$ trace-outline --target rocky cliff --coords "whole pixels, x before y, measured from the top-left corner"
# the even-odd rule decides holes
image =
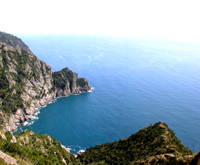
[[[9,42],[5,43],[0,41],[0,104],[1,108],[0,113],[0,123],[2,128],[6,131],[12,132],[16,130],[16,126],[23,125],[25,121],[29,120],[34,116],[37,111],[37,108],[45,105],[58,97],[71,95],[89,91],[92,88],[88,85],[88,81],[84,78],[79,79],[77,74],[66,68],[61,71],[53,73],[51,67],[44,62],[40,61],[29,49],[24,50],[19,48],[24,46],[19,46],[18,39],[13,36],[11,39],[9,34],[4,34],[4,41],[7,35]],[[9,45],[7,44],[12,43]]]

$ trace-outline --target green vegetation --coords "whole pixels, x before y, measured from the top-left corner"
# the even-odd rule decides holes
[[[23,89],[25,80],[26,81],[27,80],[33,81],[31,80],[36,81],[40,78],[40,74],[44,75],[45,74],[43,70],[41,72],[40,67],[41,66],[36,65],[37,57],[33,55],[29,52],[25,50],[21,50],[21,53],[14,51],[9,50],[5,51],[4,49],[4,45],[3,44],[0,48],[1,54],[0,52],[0,56],[2,59],[2,63],[3,67],[0,67],[0,93],[1,109],[2,111],[7,113],[7,115],[12,114],[10,113],[15,113],[18,108],[22,108],[26,103],[24,103],[21,97],[21,95],[24,91]],[[51,73],[51,71],[47,66],[45,70],[49,73]],[[36,97],[38,98],[42,97],[45,93],[40,93],[40,95]],[[33,88],[36,90],[36,87]],[[43,64],[42,67],[43,69]]]
[[[184,147],[180,141],[176,137],[172,130],[169,129],[166,124],[160,122],[153,125],[142,129],[135,134],[131,135],[128,139],[122,139],[117,142],[102,144],[86,150],[86,152],[78,155],[78,160],[86,164],[94,163],[103,164],[138,164],[142,163],[163,164],[187,164],[189,163],[182,158],[187,155],[192,155],[192,152],[188,148]]]
[[[22,100],[20,97],[20,96],[22,92],[23,80],[21,70],[21,65],[19,65],[19,68],[17,68],[19,71],[19,75],[14,73],[10,74],[10,77],[8,72],[9,68],[9,60],[8,62],[9,55],[7,52],[3,51],[0,53],[0,57],[1,56],[3,60],[2,59],[3,64],[3,68],[0,68],[0,97],[2,105],[2,111],[7,113],[8,114],[16,112],[17,108],[22,106]],[[17,83],[11,87],[9,82],[11,78],[12,76],[13,78]],[[15,88],[15,93],[12,94],[12,93]]]
[[[58,141],[47,135],[42,135],[36,134],[29,130],[24,130],[26,131],[22,132],[16,136],[17,143],[11,143],[10,141],[12,137],[10,133],[6,133],[6,136],[7,140],[2,139],[0,135],[0,150],[13,157],[17,160],[19,164],[30,164],[45,165],[50,164],[48,165],[57,164],[65,164],[64,161],[68,164],[72,164],[72,163],[75,159],[74,155],[71,154],[64,149]]]
[[[7,162],[6,164],[4,160],[0,158],[0,164],[3,165],[7,165]]]
[[[155,124],[148,127],[142,129],[128,138],[119,140],[112,143],[108,143],[96,146],[86,150],[86,152],[81,154],[76,158],[71,154],[64,149],[58,141],[47,135],[42,135],[36,134],[29,130],[22,132],[16,136],[16,142],[14,143],[10,140],[15,141],[12,135],[8,132],[4,134],[7,140],[2,139],[1,137],[3,133],[1,131],[0,142],[0,150],[11,156],[15,158],[19,164],[64,164],[65,161],[68,164],[91,164],[95,165],[100,164],[147,164],[174,165],[176,164],[189,165],[192,160],[194,156],[192,152],[188,148],[184,147],[180,141],[176,137],[173,131],[169,129],[165,123],[160,122]],[[0,163],[4,164],[4,161],[0,159]]]
[[[65,68],[60,71],[56,72],[54,72],[53,75],[54,82],[53,80],[54,85],[54,89],[56,87],[58,89],[64,89],[66,86],[68,81],[70,85],[70,89],[73,81],[74,75],[74,73],[72,71],[67,68]]]
[[[72,87],[72,86],[74,82],[72,81],[75,81],[75,76],[77,77],[77,74],[72,72],[70,69],[66,68],[65,68],[60,71],[56,72],[53,73],[53,77],[54,89],[54,91],[56,87],[58,89],[62,89],[64,90],[68,84],[69,82],[69,87],[71,91]],[[83,87],[88,84],[87,80],[84,78],[77,78],[76,82],[75,82],[77,87],[79,87],[77,86]]]
[[[87,85],[88,82],[87,82],[85,78],[79,78],[76,83],[77,86],[84,87],[86,85]]]
[[[176,164],[189,165],[192,160],[194,156],[192,152],[188,149],[182,145],[182,144],[176,137],[172,130],[170,130],[166,124],[160,122],[145,128],[132,135],[128,138],[119,140],[112,143],[108,143],[96,146],[86,150],[86,152],[81,154],[76,158],[71,154],[64,149],[58,141],[47,135],[42,135],[36,134],[29,130],[22,132],[16,136],[16,143],[11,142],[15,138],[9,133],[4,133],[7,140],[1,139],[2,131],[0,138],[0,150],[11,156],[15,158],[19,164],[37,164],[41,165],[45,164],[64,164],[64,162],[75,165],[80,164],[91,164],[95,165],[104,164],[147,164],[174,165]]]

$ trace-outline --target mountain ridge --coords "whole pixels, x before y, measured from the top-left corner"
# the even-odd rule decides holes
[[[154,124],[144,128],[140,129],[139,131],[125,139],[121,139],[117,141],[96,146],[86,150],[85,152],[78,155],[77,159],[82,162],[86,164],[98,163],[101,164],[174,164],[187,164],[191,161],[193,157],[193,153],[186,147],[184,147],[180,140],[177,139],[174,132],[164,123],[160,122]]]
[[[6,44],[11,46],[17,48],[29,51],[31,52],[28,46],[19,38],[11,34],[5,32],[1,32],[0,30],[0,41],[5,43]]]

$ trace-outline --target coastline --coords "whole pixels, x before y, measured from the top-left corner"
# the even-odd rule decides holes
[[[83,93],[91,93],[92,91],[93,89],[94,91],[94,87],[90,87],[90,89],[86,92],[81,92],[81,91],[77,94],[70,94],[65,96],[61,96],[57,97],[52,100],[48,102],[44,105],[37,107],[33,108],[36,110],[32,115],[31,118],[27,118],[30,120],[26,120],[22,123],[20,124],[22,125],[15,125],[15,129],[12,131],[11,132],[12,134],[16,132],[17,132],[19,126],[25,126],[29,125],[28,126],[33,124],[35,120],[39,119],[38,115],[40,114],[40,110],[43,108],[44,108],[49,104],[55,103],[57,99],[65,97],[69,97],[71,95],[79,95]],[[44,98],[40,99],[43,100],[43,99]],[[28,123],[31,122],[30,124]]]
[[[61,144],[61,147],[66,150],[66,151],[70,153],[70,149]]]

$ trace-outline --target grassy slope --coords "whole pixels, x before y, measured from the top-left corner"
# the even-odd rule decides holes
[[[86,152],[79,155],[75,160],[75,157],[62,148],[60,142],[47,135],[42,135],[36,134],[30,131],[31,130],[26,130],[17,135],[16,138],[17,143],[11,143],[12,136],[9,132],[5,133],[7,140],[3,140],[0,135],[0,150],[13,157],[17,160],[19,164],[61,164],[65,164],[63,160],[68,164],[145,164],[149,163],[154,164],[189,164],[194,156],[192,152],[188,148],[184,147],[182,143],[178,140],[172,130],[169,129],[166,124],[160,122],[145,128],[132,135],[126,139],[122,139],[117,142],[102,144],[86,150]]]
[[[0,138],[0,150],[13,157],[17,160],[19,164],[32,164],[34,163],[39,165],[40,164],[50,164],[65,164],[64,161],[68,164],[71,164],[75,159],[74,155],[71,154],[64,149],[58,141],[47,135],[42,135],[36,134],[29,130],[25,130],[25,131],[21,133],[16,136],[17,143],[12,143],[9,141],[13,138],[12,137],[10,133],[5,133],[7,138],[7,140]]]
[[[184,156],[189,155],[194,155],[188,148],[184,147],[182,143],[176,137],[172,130],[171,131],[165,123],[160,122],[145,128],[144,128],[139,131],[135,134],[131,135],[129,138],[120,140],[121,141],[110,143],[102,144],[86,150],[86,152],[78,156],[78,159],[85,164],[97,162],[104,164],[118,164],[122,163],[123,164],[136,163],[140,164],[141,163],[147,163],[149,162],[159,164],[186,164],[191,161],[191,159],[187,161],[183,159]]]

